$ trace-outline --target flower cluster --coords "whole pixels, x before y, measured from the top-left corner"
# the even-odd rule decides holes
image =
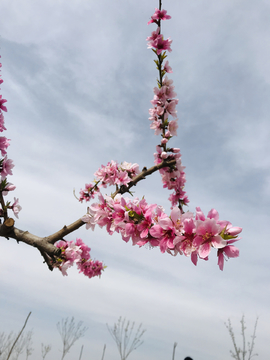
[[[179,206],[179,204],[181,209],[183,205],[188,205],[189,201],[185,191],[183,190],[186,181],[184,169],[186,168],[182,165],[180,149],[176,148],[168,148],[165,152],[161,145],[156,146],[157,153],[154,153],[155,160],[155,164],[159,164],[165,159],[169,161],[174,159],[176,162],[174,166],[170,168],[171,167],[166,167],[159,170],[162,178],[163,187],[174,191],[169,197],[172,206],[170,207]]]
[[[185,177],[184,166],[182,166],[180,150],[173,148],[167,148],[167,143],[172,137],[177,135],[178,122],[176,107],[178,103],[178,99],[174,98],[178,95],[174,92],[173,80],[168,78],[167,73],[173,73],[168,61],[163,64],[166,54],[166,50],[171,51],[170,45],[173,40],[167,39],[166,41],[161,33],[160,35],[160,20],[165,20],[171,18],[165,10],[161,10],[155,9],[155,12],[148,24],[155,22],[158,26],[156,31],[152,32],[151,36],[146,39],[148,42],[148,47],[153,49],[157,56],[157,60],[154,60],[157,66],[159,73],[158,87],[154,87],[154,97],[151,102],[153,106],[149,111],[151,124],[150,128],[155,130],[155,135],[162,135],[161,144],[157,146],[157,153],[154,154],[155,160],[155,164],[161,163],[164,159],[169,160],[175,160],[177,164],[172,168],[163,168],[159,170],[162,177],[163,187],[167,188],[174,191],[169,197],[172,207],[186,205],[189,201],[185,191],[183,190],[186,181]],[[171,121],[168,117],[172,117]]]
[[[152,48],[156,49],[154,51],[158,56],[164,51],[168,50],[170,52],[172,51],[170,45],[171,47],[172,40],[169,39],[169,37],[166,41],[161,33],[160,35],[160,28],[158,27],[156,31],[152,32],[151,37],[150,35],[147,39],[148,43],[148,48]]]
[[[111,235],[115,232],[120,233],[124,241],[127,242],[131,239],[133,244],[141,246],[148,244],[152,247],[159,247],[162,253],[168,252],[173,255],[179,254],[191,257],[192,262],[196,265],[199,258],[207,261],[212,247],[218,250],[218,265],[223,271],[224,257],[238,257],[239,251],[231,243],[238,240],[237,236],[242,230],[240,227],[232,227],[231,222],[219,220],[218,212],[213,208],[206,217],[198,206],[195,218],[191,212],[182,214],[178,207],[174,207],[171,212],[170,216],[166,215],[162,207],[155,204],[149,205],[145,199],[140,200],[136,198],[132,200],[119,194],[114,199],[109,196],[103,196],[100,192],[99,196],[99,203],[94,203],[88,209],[88,213],[81,218],[87,224],[87,228],[94,230],[95,225],[102,227],[106,226],[107,232]]]
[[[83,200],[88,201],[92,198],[92,200],[99,191],[101,187],[107,188],[107,185],[125,186],[132,181],[132,178],[139,174],[139,165],[135,163],[133,164],[125,161],[120,164],[112,160],[106,166],[102,165],[94,174],[97,180],[94,181],[94,184],[90,183],[89,184],[85,184],[85,188],[80,190],[80,194],[79,201],[82,202]]]
[[[116,161],[112,161],[107,164],[107,166],[102,165],[95,173],[96,178],[100,181],[102,186],[105,187],[108,185],[126,185],[131,181],[133,177],[139,174],[139,165],[135,163],[135,164],[124,162],[119,165]]]
[[[0,216],[6,219],[7,217],[7,209],[11,209],[14,213],[14,214],[18,219],[18,214],[21,209],[21,207],[18,202],[18,199],[14,198],[14,202],[11,206],[11,202],[4,202],[3,196],[6,196],[8,193],[16,188],[15,186],[7,181],[7,176],[13,174],[12,169],[14,165],[12,160],[7,158],[7,148],[10,144],[10,140],[3,136],[0,136],[0,150],[2,158],[0,161],[0,173],[1,177],[0,184],[0,191],[1,203],[2,209],[0,209]],[[7,112],[7,108],[4,104],[8,101],[2,98],[2,95],[0,95],[0,133],[7,129],[4,124],[4,116],[3,112]],[[3,81],[0,74],[0,85]],[[0,62],[0,69],[2,65]]]
[[[100,276],[105,267],[100,261],[90,259],[90,249],[87,245],[83,243],[82,239],[77,238],[75,243],[72,241],[67,241],[61,240],[56,243],[56,247],[61,248],[61,256],[59,257],[52,263],[53,267],[57,267],[61,271],[64,276],[67,275],[67,269],[76,264],[79,272],[90,278],[97,276]]]

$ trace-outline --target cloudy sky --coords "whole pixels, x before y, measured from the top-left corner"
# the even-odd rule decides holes
[[[130,359],[155,360],[170,359],[174,342],[178,343],[175,360],[181,360],[188,355],[197,360],[228,360],[232,346],[224,322],[230,317],[240,343],[240,319],[245,313],[247,325],[247,340],[251,335],[255,319],[259,316],[255,347],[260,359],[269,358],[270,322],[269,226],[270,184],[270,67],[269,63],[270,5],[267,0],[184,0],[178,1],[164,0],[163,5],[173,19],[162,23],[164,36],[173,38],[172,51],[168,58],[173,69],[172,77],[178,97],[179,135],[173,139],[173,145],[181,148],[183,163],[186,167],[186,188],[190,201],[189,212],[199,205],[206,214],[212,208],[217,208],[221,218],[243,228],[242,239],[238,244],[241,258],[226,261],[223,273],[219,270],[215,253],[207,262],[200,261],[196,268],[187,257],[176,257],[124,243],[118,233],[110,237],[103,228],[88,232],[83,228],[68,236],[69,241],[80,236],[91,248],[93,257],[104,261],[108,267],[101,278],[88,279],[72,268],[66,278],[59,271],[49,272],[37,250],[11,240],[1,239],[0,266],[0,332],[18,331],[30,309],[32,313],[27,330],[33,329],[34,354],[31,359],[41,359],[41,343],[53,345],[47,360],[60,359],[61,344],[55,323],[68,316],[83,321],[88,328],[86,335],[74,347],[66,359],[75,360],[79,358],[80,346],[84,344],[83,359],[101,359],[103,345],[107,344],[106,360],[119,360],[116,347],[106,328],[106,323],[113,325],[121,315],[145,327],[144,344],[130,355]],[[5,135],[12,140],[8,155],[15,162],[14,175],[8,179],[17,186],[14,196],[19,197],[23,209],[15,226],[41,236],[46,236],[83,216],[87,206],[78,203],[72,194],[93,179],[93,174],[100,166],[111,160],[137,162],[141,167],[153,165],[153,153],[159,140],[149,128],[148,113],[157,76],[153,54],[147,47],[145,40],[156,27],[147,23],[159,0],[38,0],[0,0],[0,25],[3,85],[2,94],[8,101],[8,112],[5,117],[7,131]],[[155,174],[136,187],[136,195],[161,205],[169,212],[168,191],[162,188],[159,174]]]

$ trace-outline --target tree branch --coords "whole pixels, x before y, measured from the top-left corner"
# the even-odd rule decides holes
[[[143,169],[141,173],[134,177],[131,182],[129,182],[127,186],[125,185],[123,185],[111,195],[113,199],[118,193],[123,194],[127,192],[140,181],[143,180],[148,176],[160,169],[166,167],[172,167],[176,164],[176,160],[175,159],[167,161],[165,160],[163,160],[160,164],[156,165],[155,165],[148,169],[146,168]]]
[[[63,237],[76,230],[82,226],[85,225],[85,221],[84,223],[80,218],[73,223],[67,226],[65,225],[62,229],[51,235],[45,238],[49,243],[53,244],[57,241],[63,239]]]
[[[61,229],[55,233],[46,237],[40,237],[33,234],[27,231],[21,230],[13,226],[15,222],[13,218],[9,218],[2,224],[0,224],[0,236],[15,239],[19,243],[20,241],[37,248],[40,252],[50,270],[54,270],[53,269],[52,263],[55,258],[61,254],[61,249],[57,248],[54,244],[56,242],[63,239],[63,237],[72,232],[76,230],[86,223],[79,219],[73,223],[67,226],[66,225]]]

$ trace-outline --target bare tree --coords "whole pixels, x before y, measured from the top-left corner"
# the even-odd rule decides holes
[[[51,349],[51,345],[44,345],[42,342],[41,347],[42,359],[44,360],[47,355]]]
[[[228,330],[233,343],[234,349],[235,352],[231,351],[230,350],[231,357],[237,360],[251,360],[252,357],[257,356],[259,355],[257,354],[253,354],[256,335],[256,331],[258,319],[258,316],[256,319],[252,336],[251,337],[251,344],[249,341],[246,345],[245,329],[246,331],[245,321],[245,319],[244,315],[243,315],[240,321],[241,325],[241,333],[242,337],[243,345],[242,349],[236,345],[235,335],[232,327],[230,319],[228,319],[228,323],[225,323],[225,327],[226,326]]]
[[[0,334],[0,360],[7,360],[10,355],[12,360],[17,360],[21,354],[25,351],[26,355],[26,360],[27,360],[30,355],[31,355],[33,351],[32,344],[32,337],[33,333],[34,332],[30,331],[25,334],[21,334],[19,338],[18,337],[15,333],[11,332],[7,335],[4,332]],[[17,340],[15,344],[15,342],[16,338]]]
[[[1,333],[0,334],[0,359],[4,359],[7,357],[3,356],[8,353],[10,348],[11,348],[13,341],[14,343],[14,338],[15,336],[13,332],[11,332],[7,335],[3,332]]]
[[[25,334],[22,334],[16,343],[13,349],[12,354],[12,360],[17,360],[21,354],[25,351],[26,355],[26,360],[28,360],[28,357],[32,354],[33,350],[32,345],[32,339],[33,331],[30,331]]]
[[[133,333],[135,322],[130,325],[130,321],[126,321],[125,317],[122,321],[122,317],[119,317],[118,322],[114,324],[114,328],[109,328],[108,323],[107,326],[108,330],[116,343],[118,350],[120,354],[121,360],[126,360],[132,351],[138,348],[138,347],[144,343],[141,339],[146,330],[141,330],[142,324],[140,324],[136,332],[133,337]]]
[[[69,322],[69,320],[68,316],[66,319],[62,319],[61,322],[57,322],[57,328],[59,332],[62,339],[63,344],[63,348],[61,360],[63,360],[66,355],[69,351],[70,349],[79,338],[83,337],[87,329],[87,327],[81,327],[83,326],[83,322],[81,321],[76,324],[73,316]]]

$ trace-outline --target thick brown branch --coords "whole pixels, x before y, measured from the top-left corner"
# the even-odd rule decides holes
[[[133,178],[131,182],[129,182],[127,186],[122,186],[112,194],[112,198],[114,198],[118,193],[123,194],[127,192],[140,181],[146,178],[146,176],[148,176],[164,167],[172,167],[176,164],[176,160],[175,159],[167,161],[165,160],[164,160],[159,164],[152,167],[148,169],[144,168],[140,174]]]
[[[15,227],[14,226],[14,220],[10,218],[3,223],[5,224],[0,224],[0,236],[5,237],[8,239],[11,238],[15,239],[18,242],[23,242],[38,249],[43,257],[49,268],[51,270],[53,269],[52,264],[53,259],[61,254],[61,250],[53,245],[57,241],[63,239],[63,237],[72,232],[76,230],[80,227],[85,224],[81,219],[79,219],[73,223],[67,226],[65,226],[60,230],[53,234],[43,238],[30,233],[31,232],[21,230]]]
[[[51,235],[45,238],[49,243],[53,244],[57,241],[63,239],[63,237],[72,232],[76,230],[85,224],[86,223],[79,219],[78,220],[71,224],[67,226],[65,225],[62,229]]]

